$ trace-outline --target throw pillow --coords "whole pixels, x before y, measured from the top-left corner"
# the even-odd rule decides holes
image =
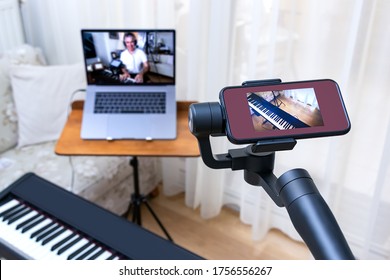
[[[45,63],[41,50],[25,44],[10,50],[0,53],[0,154],[11,148],[16,146],[18,137],[17,115],[16,114],[15,105],[13,101],[9,75],[11,65],[16,64],[26,64],[41,65]]]
[[[11,67],[11,81],[14,99],[18,117],[19,127],[18,148],[25,146],[55,140],[59,137],[67,118],[67,114],[73,93],[80,89],[84,89],[86,85],[85,77],[82,64],[77,64],[73,65],[43,66],[22,65]]]

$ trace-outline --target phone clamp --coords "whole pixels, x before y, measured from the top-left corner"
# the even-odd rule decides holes
[[[244,81],[242,84],[242,86],[261,86],[277,84],[281,83],[282,81],[282,80],[278,78],[276,79],[272,79],[260,80],[256,80]]]

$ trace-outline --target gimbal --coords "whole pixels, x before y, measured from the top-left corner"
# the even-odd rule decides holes
[[[198,140],[201,157],[207,166],[214,169],[229,168],[233,170],[244,170],[244,178],[247,183],[256,186],[261,186],[278,206],[286,208],[294,226],[308,247],[315,259],[355,259],[339,226],[333,214],[316,187],[309,173],[304,169],[293,169],[286,172],[278,178],[273,173],[276,151],[293,149],[296,143],[296,139],[276,139],[259,141],[246,147],[237,149],[230,149],[226,154],[213,154],[210,141],[210,136],[225,136],[226,120],[223,109],[218,102],[191,104],[189,111],[189,129]],[[262,85],[282,82],[278,80],[270,80],[246,82],[242,85]]]

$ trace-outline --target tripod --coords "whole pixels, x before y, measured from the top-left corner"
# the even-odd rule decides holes
[[[149,204],[146,196],[140,193],[139,184],[138,158],[135,156],[130,160],[130,164],[133,168],[134,186],[134,193],[131,194],[130,203],[128,208],[124,215],[127,218],[132,211],[132,222],[133,222],[141,226],[142,225],[141,216],[141,206],[143,202],[147,208],[166,236],[168,240],[173,241],[173,240],[164,226],[154,211]]]

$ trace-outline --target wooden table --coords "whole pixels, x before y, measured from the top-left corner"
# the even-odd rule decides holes
[[[69,117],[55,148],[55,153],[59,155],[69,155],[118,156],[148,156],[171,157],[196,157],[200,156],[197,139],[191,133],[188,128],[188,108],[190,104],[195,102],[177,102],[177,138],[173,140],[153,140],[149,141],[143,140],[115,140],[111,141],[103,140],[84,140],[80,138],[81,125],[83,109],[83,101],[75,101],[72,106],[72,111]]]
[[[140,207],[141,203],[145,204],[169,240],[173,241],[172,239],[146,200],[146,197],[139,192],[139,185],[138,156],[173,157],[196,157],[200,156],[197,139],[191,133],[188,128],[188,108],[190,104],[195,102],[177,102],[177,138],[173,140],[153,140],[149,141],[143,140],[115,140],[111,141],[105,140],[84,140],[80,138],[81,125],[83,110],[83,101],[77,101],[72,104],[72,109],[64,128],[55,148],[55,153],[59,155],[76,156],[132,156],[130,163],[134,171],[134,192],[131,196],[130,204],[124,216],[126,217],[133,211],[133,221],[141,226],[141,218]]]

